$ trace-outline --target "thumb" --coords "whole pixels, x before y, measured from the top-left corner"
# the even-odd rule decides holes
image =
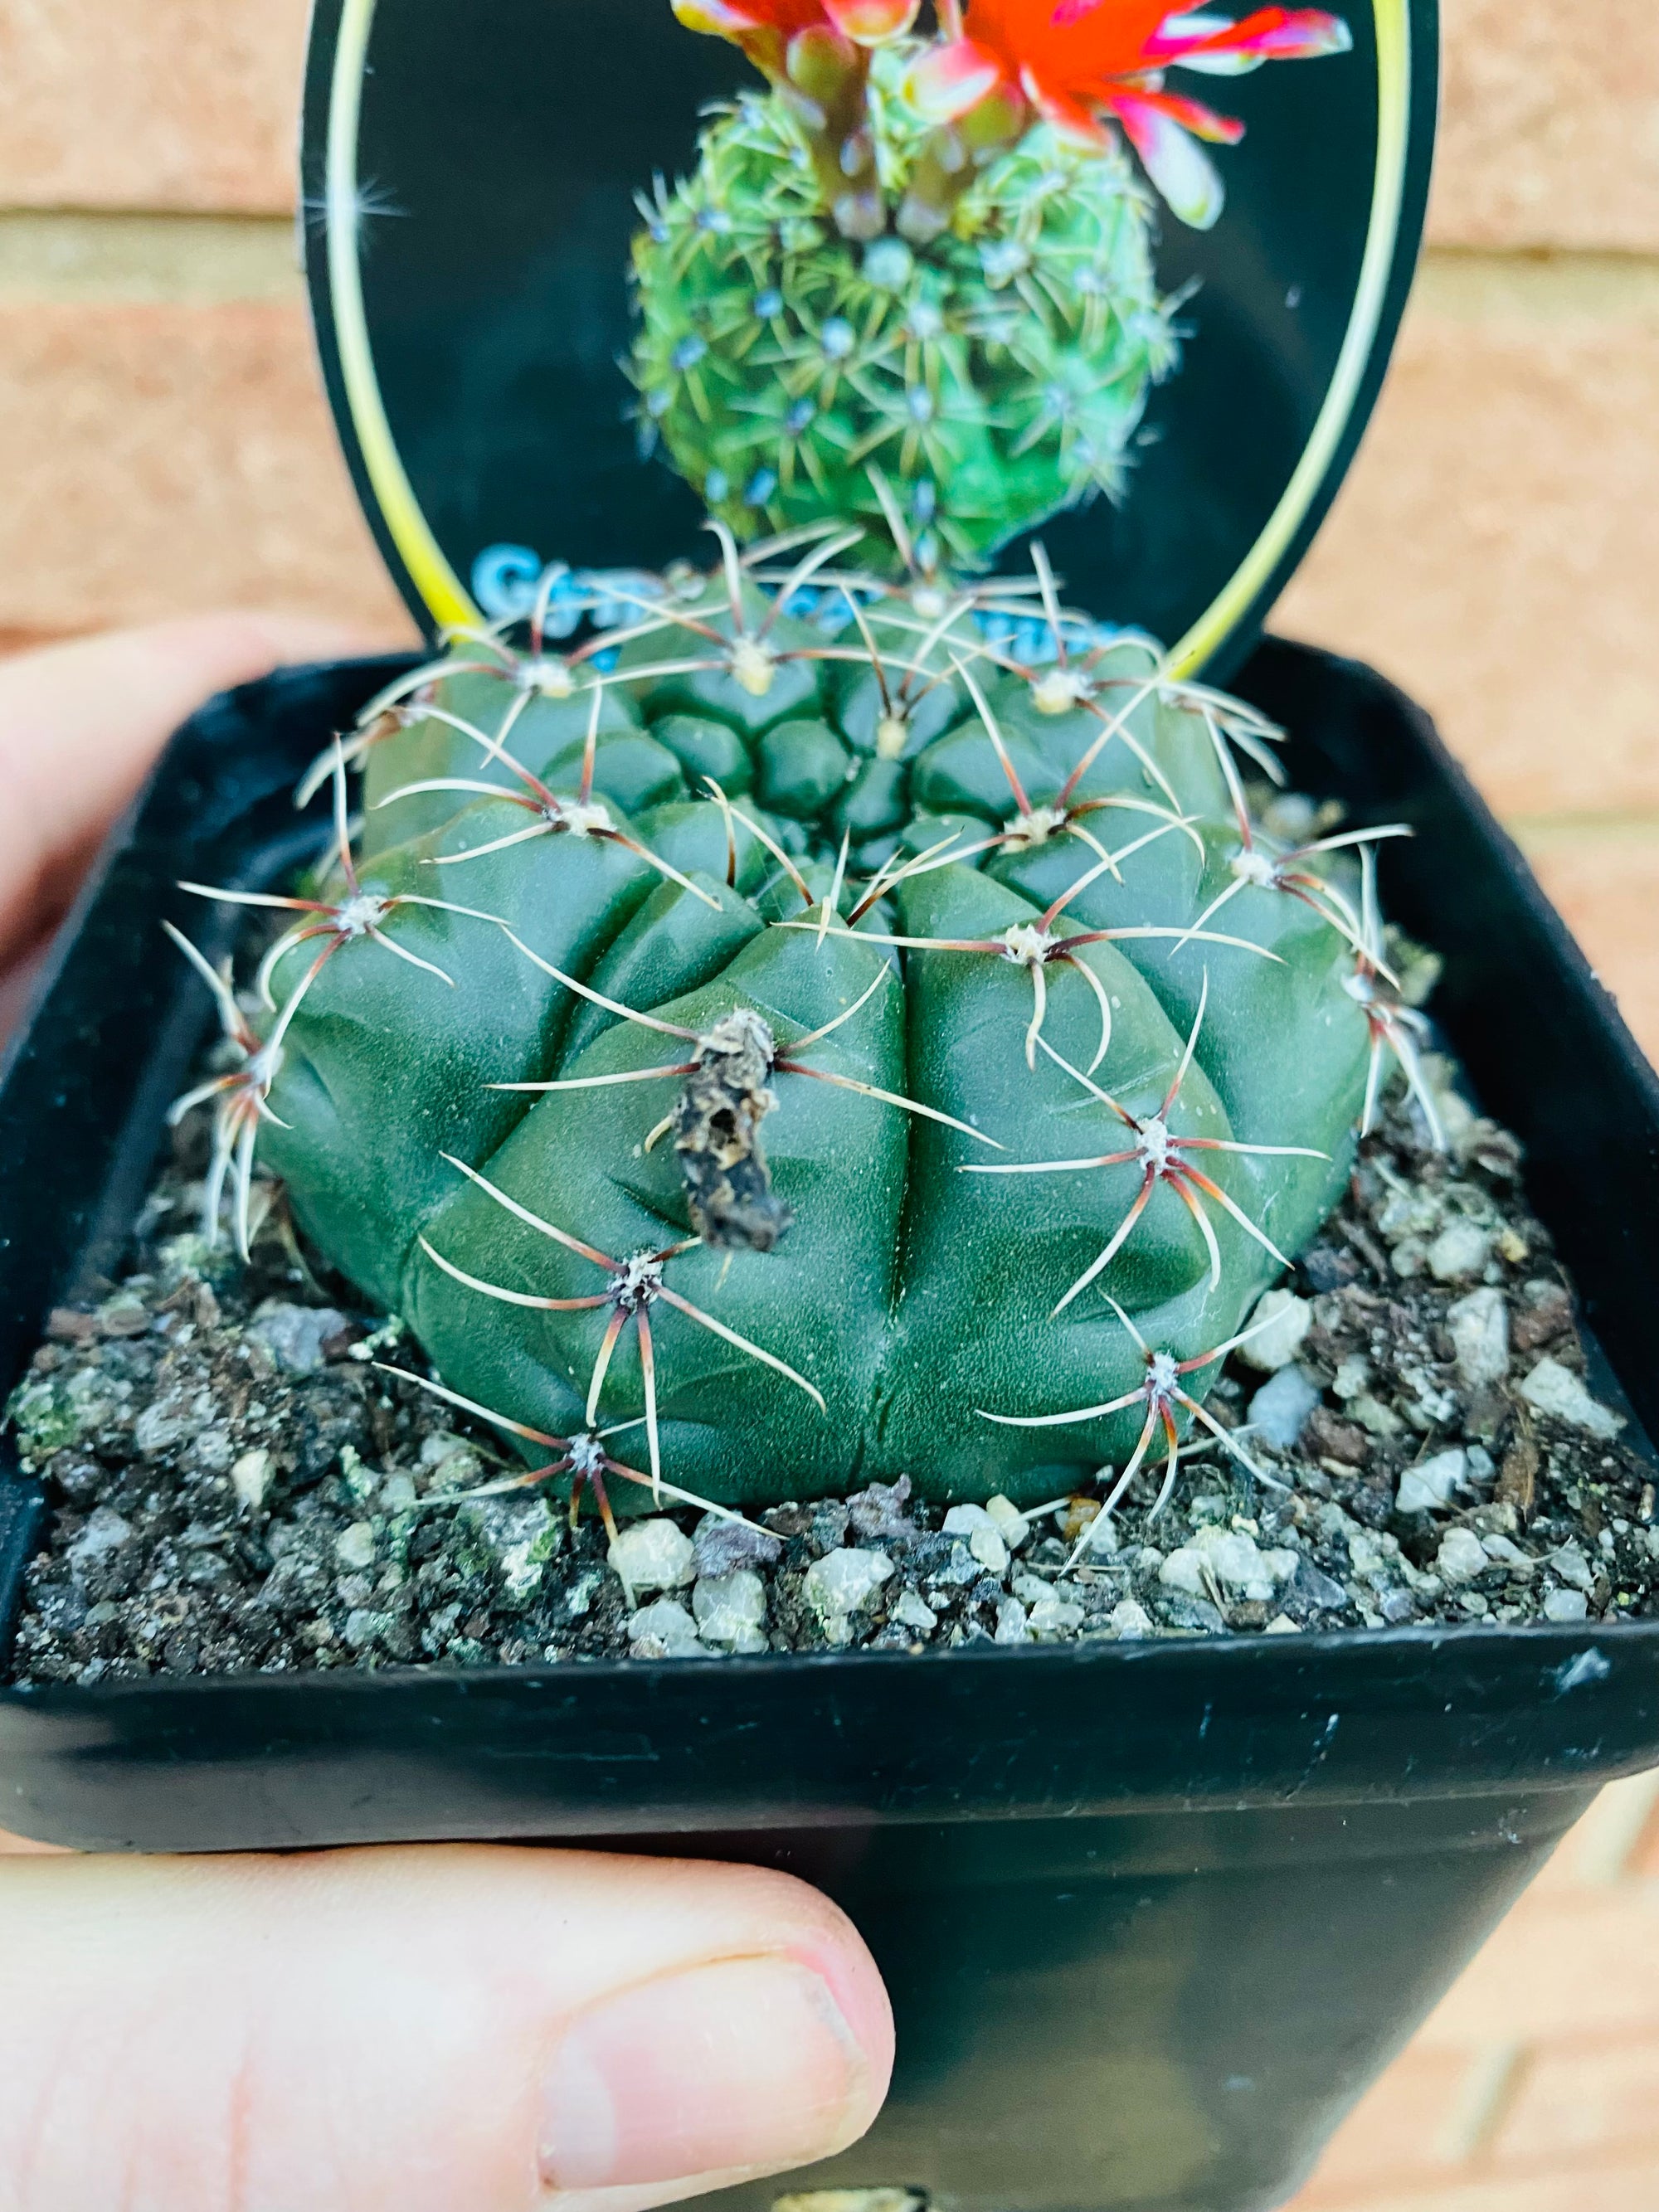
[[[831,2155],[869,2127],[887,2087],[893,2038],[885,1994],[862,1941],[836,1907],[789,1876],[729,1866],[537,1850],[444,1847],[195,1861],[20,1856],[0,1859],[0,2212],[631,2212]]]

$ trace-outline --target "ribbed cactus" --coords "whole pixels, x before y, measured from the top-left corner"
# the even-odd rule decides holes
[[[1329,1210],[1389,1046],[1410,1062],[1412,1027],[1384,963],[1363,836],[1286,854],[1250,823],[1233,759],[1273,735],[1245,707],[1161,677],[1154,652],[1060,611],[1051,578],[935,596],[829,573],[835,543],[741,556],[728,534],[716,572],[642,594],[639,623],[562,657],[485,635],[394,686],[335,759],[342,854],[263,964],[265,1042],[220,1087],[222,1152],[258,1137],[315,1243],[380,1306],[404,1316],[449,1390],[516,1425],[538,1462],[580,1479],[618,1463],[727,1504],[813,1495],[904,1473],[934,1498],[1042,1499],[1093,1469],[1167,1452],[1255,1299]],[[367,808],[354,854],[343,842],[347,755],[361,757]]]
[[[696,177],[652,203],[635,258],[645,414],[715,513],[716,568],[604,587],[636,618],[556,654],[544,624],[469,635],[380,698],[333,757],[338,846],[307,895],[214,894],[295,912],[259,971],[260,1026],[210,972],[235,1067],[208,1086],[219,1115],[210,1213],[234,1170],[242,1242],[256,1147],[323,1254],[419,1340],[440,1390],[516,1436],[541,1479],[607,1496],[606,1476],[731,1507],[831,1492],[903,1473],[933,1498],[1040,1500],[1108,1466],[1121,1492],[1154,1452],[1165,1468],[1255,1299],[1329,1211],[1390,1048],[1413,1073],[1415,1025],[1385,961],[1364,834],[1285,852],[1251,822],[1234,751],[1265,759],[1273,732],[1243,706],[1169,677],[1156,647],[1065,612],[1040,549],[1024,581],[959,584],[1011,532],[1115,479],[1151,381],[1173,358],[1149,255],[1149,210],[1115,130],[1189,221],[1213,221],[1219,191],[1190,137],[1237,131],[1162,85],[1169,65],[1229,69],[1340,46],[1341,26],[1310,10],[1261,9],[1237,26],[1122,0],[981,0],[942,8],[936,42],[908,40],[912,0],[675,0],[685,20],[733,39],[770,82],[708,131]],[[362,834],[347,819],[349,765],[363,769]],[[799,523],[744,556],[740,537]]]

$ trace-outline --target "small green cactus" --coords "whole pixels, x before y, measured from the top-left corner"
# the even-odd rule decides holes
[[[1285,853],[1250,820],[1233,758],[1273,736],[1249,708],[1164,676],[1155,651],[1063,611],[1040,554],[1030,594],[1011,583],[938,594],[829,571],[823,545],[740,552],[726,532],[720,567],[641,592],[639,621],[564,656],[482,634],[392,687],[332,760],[340,812],[337,859],[304,901],[262,967],[259,1035],[215,978],[244,1066],[219,1081],[220,1184],[234,1151],[244,1189],[254,1139],[319,1248],[382,1308],[404,1316],[448,1390],[512,1426],[537,1462],[579,1485],[618,1469],[730,1507],[833,1492],[903,1473],[935,1498],[1041,1500],[1097,1468],[1168,1454],[1255,1301],[1334,1204],[1388,1048],[1412,1064],[1415,1018],[1398,1003],[1377,930],[1367,832]],[[345,821],[347,755],[363,768],[365,816],[355,844]]]
[[[923,245],[887,231],[870,240],[842,237],[823,209],[814,169],[799,161],[799,126],[781,94],[746,97],[706,130],[696,173],[671,194],[659,183],[633,252],[641,329],[631,362],[647,447],[660,439],[675,466],[742,538],[838,514],[870,525],[865,556],[959,569],[981,568],[1011,536],[1101,492],[1117,495],[1152,386],[1175,367],[1178,343],[1152,269],[1151,200],[1118,149],[1080,149],[1041,125],[971,181],[950,228]],[[933,135],[902,95],[902,52],[878,54],[870,80],[875,134],[890,194],[902,198]]]

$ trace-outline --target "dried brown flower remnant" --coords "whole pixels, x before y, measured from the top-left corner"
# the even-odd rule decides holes
[[[673,1115],[674,1141],[690,1199],[694,1225],[708,1246],[766,1252],[774,1249],[792,1223],[792,1211],[775,1194],[760,1139],[760,1124],[778,1103],[768,1083],[775,1060],[775,1042],[763,1021],[750,1012],[738,1011],[716,1024],[703,1040]]]

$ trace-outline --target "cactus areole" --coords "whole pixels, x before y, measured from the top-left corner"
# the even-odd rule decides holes
[[[209,1202],[242,1233],[256,1154],[322,1254],[419,1342],[438,1389],[491,1419],[550,1481],[634,1507],[677,1494],[741,1510],[907,1475],[929,1498],[1037,1504],[1101,1476],[1110,1496],[1173,1481],[1189,1436],[1247,1455],[1204,1411],[1205,1392],[1259,1300],[1329,1212],[1391,1060],[1413,1077],[1419,1018],[1403,1003],[1374,897],[1375,832],[1337,832],[1291,850],[1256,818],[1278,733],[1251,710],[1178,673],[1153,641],[1068,609],[1041,546],[1006,576],[982,573],[1004,540],[1098,491],[1115,492],[1152,382],[1176,365],[1175,325],[1154,276],[1154,201],[1196,225],[1220,212],[1219,175],[1197,143],[1240,134],[1165,78],[1342,51],[1343,25],[1316,10],[1261,9],[1237,23],[1111,0],[971,0],[924,38],[896,0],[674,0],[683,23],[738,45],[760,79],[706,125],[695,173],[646,196],[633,258],[638,418],[709,508],[708,565],[611,578],[585,599],[552,570],[526,619],[455,627],[438,657],[384,693],[313,771],[337,797],[333,851],[293,893],[212,894],[293,910],[258,975],[256,1017],[218,986],[235,1067],[216,1082],[219,1137]]]

